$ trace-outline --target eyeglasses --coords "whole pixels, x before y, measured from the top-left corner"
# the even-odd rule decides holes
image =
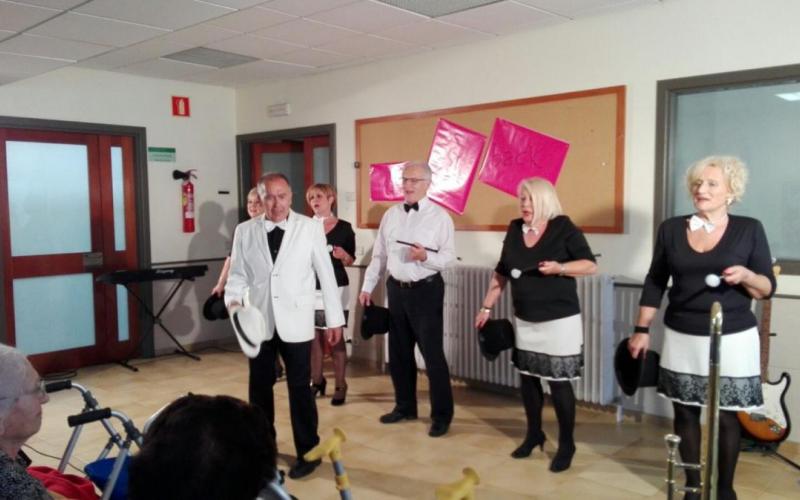
[[[22,393],[16,396],[0,396],[0,400],[7,399],[12,399],[15,401],[27,395],[33,395],[40,398],[46,396],[46,384],[44,380],[40,379],[34,389],[22,392]]]
[[[430,180],[426,178],[408,178],[404,177],[403,176],[402,181],[403,184],[408,183],[416,184],[420,182],[426,181]]]

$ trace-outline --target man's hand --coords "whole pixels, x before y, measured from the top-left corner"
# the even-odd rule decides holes
[[[415,243],[408,249],[409,257],[412,260],[423,262],[427,260],[427,252],[423,245],[419,243]]]
[[[337,344],[342,340],[343,332],[342,327],[336,327],[332,328],[328,328],[325,333],[326,339],[329,345],[333,346]]]
[[[228,314],[232,316],[235,312],[237,310],[242,307],[242,304],[236,301],[233,301],[228,307]]]
[[[371,305],[371,294],[368,292],[362,291],[359,295],[359,303],[363,306],[367,306]]]

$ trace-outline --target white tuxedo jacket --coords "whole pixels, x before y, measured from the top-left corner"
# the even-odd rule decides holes
[[[229,276],[225,288],[225,305],[235,302],[243,303],[246,296],[250,305],[258,308],[264,314],[268,335],[276,329],[279,336],[284,342],[304,342],[314,339],[315,275],[319,278],[325,311],[326,324],[332,327],[344,325],[343,310],[322,224],[310,218],[292,211],[289,216],[276,261],[272,261],[268,246],[266,223],[263,215],[238,224],[235,231]]]

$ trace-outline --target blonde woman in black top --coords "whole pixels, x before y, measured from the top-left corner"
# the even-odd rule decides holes
[[[541,424],[543,400],[542,378],[548,382],[559,425],[558,450],[550,465],[550,471],[560,472],[569,468],[574,452],[575,398],[571,381],[580,378],[583,361],[583,333],[575,277],[595,274],[596,266],[593,254],[583,234],[562,211],[555,189],[547,180],[535,177],[523,181],[519,188],[519,205],[521,218],[511,221],[503,245],[501,256],[483,302],[483,306],[476,316],[475,325],[479,328],[483,326],[506,284],[510,281],[514,308],[515,338],[513,362],[520,374],[521,392],[527,419],[527,434],[522,444],[512,452],[512,458],[528,457],[536,446],[543,447],[545,439]]]
[[[729,214],[729,207],[743,197],[747,178],[746,166],[737,158],[728,156],[712,156],[699,161],[690,167],[686,174],[687,187],[695,208],[695,214],[669,218],[660,225],[650,268],[644,284],[635,331],[628,345],[633,358],[649,348],[649,327],[660,305],[670,277],[669,304],[664,314],[665,334],[660,361],[658,392],[673,402],[675,433],[682,438],[679,448],[683,462],[698,463],[701,438],[700,415],[706,397],[709,351],[709,311],[714,301],[721,302],[724,318],[721,344],[720,413],[718,494],[720,499],[736,499],[733,483],[739,448],[740,429],[736,411],[760,407],[763,403],[760,381],[759,341],[756,318],[751,309],[752,300],[771,297],[777,284],[771,268],[771,255],[764,230],[759,220]],[[699,471],[686,471],[686,486],[699,486]],[[699,498],[699,494],[687,494],[685,498]]]
[[[314,184],[306,191],[306,199],[314,213],[314,218],[323,224],[336,280],[339,287],[346,322],[348,317],[349,289],[349,280],[344,266],[353,264],[355,251],[355,235],[350,223],[336,217],[331,211],[337,197],[334,188],[328,184]],[[345,337],[335,338],[326,336],[323,306],[321,296],[318,292],[317,299],[315,321],[316,331],[311,350],[311,372],[312,390],[315,395],[325,395],[327,382],[323,374],[323,359],[325,351],[330,351],[334,367],[335,389],[330,404],[337,406],[344,405],[348,386],[346,382],[347,344],[351,340]],[[317,286],[319,292],[319,282]]]

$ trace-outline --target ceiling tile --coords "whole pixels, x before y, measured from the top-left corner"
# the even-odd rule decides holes
[[[0,0],[0,29],[18,32],[22,31],[36,24],[60,14],[60,10],[51,9],[9,2],[4,0]]]
[[[259,83],[265,81],[289,78],[311,73],[317,71],[313,67],[285,64],[268,61],[258,61],[252,63],[206,73],[201,73],[188,77],[186,80],[221,85],[226,85],[235,87]]]
[[[515,0],[521,3],[535,7],[570,18],[578,17],[582,14],[590,12],[631,3],[633,0]],[[650,0],[651,2],[656,0]]]
[[[566,21],[563,17],[559,17],[537,9],[511,1],[505,1],[437,18],[438,20],[493,34],[501,35],[506,34],[526,28]]]
[[[362,32],[373,33],[393,27],[427,21],[427,17],[415,14],[383,4],[361,0],[361,1],[309,16],[310,19]]]
[[[95,0],[76,9],[75,12],[151,26],[173,30],[189,26],[230,13],[234,9],[188,0],[134,0]]]
[[[247,33],[292,20],[296,18],[295,16],[259,7],[255,7],[226,15],[210,21],[209,24],[243,33]]]
[[[206,71],[209,67],[163,59],[154,59],[116,69],[117,72],[127,73],[157,78],[174,79],[179,79],[194,74]]]
[[[424,45],[432,47],[440,47],[494,38],[495,35],[485,33],[462,27],[440,22],[435,20],[389,29],[378,34],[383,37],[408,43]]]
[[[45,23],[29,31],[35,34],[99,44],[123,47],[166,33],[166,30],[124,22],[69,12]]]
[[[378,37],[370,35],[358,35],[342,39],[326,44],[321,45],[317,48],[334,52],[358,56],[373,57],[397,53],[407,50],[411,46],[407,43]]]
[[[176,43],[195,46],[202,46],[211,43],[240,35],[238,32],[222,28],[206,23],[176,31],[165,35],[159,38]]]
[[[358,33],[350,30],[313,21],[304,19],[298,19],[267,28],[252,33],[252,35],[268,37],[300,45],[311,47],[357,34]]]
[[[301,46],[264,38],[247,35],[242,35],[237,37],[210,44],[206,47],[264,59],[298,50]]]
[[[0,52],[11,53],[21,55],[66,59],[76,61],[88,58],[111,50],[113,47],[106,46],[28,34],[23,33],[9,40],[0,43]]]
[[[272,0],[262,6],[298,16],[306,16],[331,9],[358,1],[359,0],[305,0],[301,1],[295,0]]]
[[[121,67],[126,66],[190,48],[190,46],[176,43],[160,38],[156,38],[134,45],[94,57],[78,63],[79,66],[92,68],[109,70]]]
[[[60,10],[67,10],[87,1],[85,0],[12,0],[12,2],[50,8]]]
[[[206,3],[228,7],[236,9],[244,9],[261,4],[265,4],[266,0],[194,0],[200,3]]]
[[[314,49],[303,49],[278,56],[271,59],[274,61],[291,63],[317,67],[325,67],[338,65],[359,59],[359,56],[347,54],[341,54],[333,52]]]
[[[7,68],[13,68],[13,72],[21,74],[35,75],[56,69],[70,64],[70,61],[64,60],[16,55],[12,54],[0,53],[0,68],[3,68],[2,72]]]

